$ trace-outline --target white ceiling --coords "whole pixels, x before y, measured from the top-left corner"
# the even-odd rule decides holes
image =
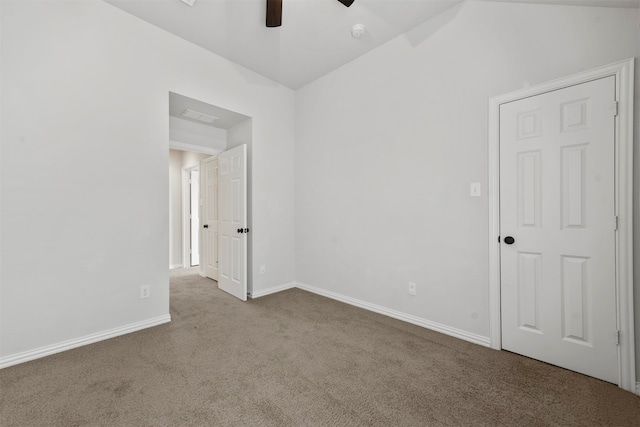
[[[104,0],[109,3],[150,23],[284,85],[296,89],[312,81],[452,7],[465,0],[356,0],[348,9],[336,0],[283,0],[283,23],[281,27],[269,28],[265,26],[266,0],[196,0],[193,8],[178,0]],[[640,0],[497,0],[501,1],[619,7],[638,7]],[[356,24],[365,24],[367,32],[364,38],[356,39],[351,36],[351,28]]]

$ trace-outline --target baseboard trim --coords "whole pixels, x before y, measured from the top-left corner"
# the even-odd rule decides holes
[[[300,289],[333,299],[348,304],[374,312],[419,326],[479,345],[490,347],[490,338],[472,333],[435,322],[373,304],[360,300],[318,288],[299,282],[296,286]]]
[[[286,290],[294,288],[298,286],[298,282],[291,282],[281,285],[280,285],[262,290],[256,292],[252,292],[250,296],[253,299],[259,298],[268,295]]]
[[[155,326],[170,322],[171,318],[169,314],[162,316],[130,324],[120,327],[70,340],[12,355],[0,358],[0,369],[37,359],[72,349],[87,345],[112,338]]]
[[[172,264],[174,265],[170,265],[169,268],[170,269],[184,268],[183,264]]]
[[[638,381],[636,385],[636,393],[639,397],[640,395],[640,381]]]
[[[252,293],[250,298],[255,299],[290,289],[297,288],[367,310],[448,335],[453,337],[484,346],[490,347],[490,341],[489,337],[482,336],[425,319],[397,311],[381,306],[333,292],[325,290],[299,282],[290,282],[285,284],[279,285]],[[112,338],[172,321],[170,315],[166,315],[135,323],[79,338],[0,358],[0,369],[26,362],[75,348]],[[637,385],[637,394],[640,395],[640,381]]]

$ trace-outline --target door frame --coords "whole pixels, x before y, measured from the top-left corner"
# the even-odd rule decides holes
[[[169,139],[169,150],[173,149],[175,150],[200,154],[205,154],[211,156],[216,155],[222,151],[216,148],[215,148],[181,142]],[[202,254],[202,234],[200,230],[199,241],[199,253]],[[185,264],[184,251],[184,227],[183,230],[183,248],[182,253],[183,257],[182,261],[183,269]],[[182,182],[183,196],[184,197],[184,172],[182,172],[181,178]],[[199,275],[205,277],[202,268],[202,263],[200,263]],[[201,216],[201,208],[200,206],[199,216]],[[184,199],[183,200],[183,208],[184,206]],[[183,228],[184,226],[184,219],[183,221]]]
[[[183,219],[182,230],[182,248],[183,268],[191,268],[191,249],[192,244],[191,239],[191,194],[190,173],[195,169],[199,170],[199,163],[182,167],[182,215]],[[198,200],[198,206],[201,204]],[[201,251],[198,247],[198,253]]]
[[[622,61],[490,98],[489,102],[488,151],[489,250],[489,300],[490,346],[498,350],[502,349],[501,320],[500,246],[498,239],[500,232],[500,164],[499,160],[500,105],[549,92],[610,76],[616,76],[616,97],[618,104],[618,112],[615,122],[615,175],[614,179],[616,204],[615,209],[618,219],[618,225],[615,244],[616,260],[615,264],[616,278],[616,305],[618,328],[620,332],[620,344],[618,348],[618,359],[619,387],[637,394],[635,359],[634,304],[633,295],[633,161],[634,57]]]

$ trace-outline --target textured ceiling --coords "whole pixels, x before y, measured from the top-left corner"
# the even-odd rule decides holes
[[[312,81],[452,7],[460,4],[464,0],[356,0],[348,9],[336,0],[283,0],[283,23],[281,27],[265,28],[266,0],[195,0],[195,5],[190,7],[179,0],[104,0],[108,3],[163,29],[286,86],[296,89]],[[563,4],[595,6],[638,7],[640,0],[501,0],[515,2]],[[351,37],[351,28],[356,24],[365,24],[367,32],[363,38],[358,39]]]

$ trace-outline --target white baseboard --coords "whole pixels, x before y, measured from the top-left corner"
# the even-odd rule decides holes
[[[640,380],[638,383],[637,381],[636,388],[636,393],[639,397],[640,395]]]
[[[374,312],[403,321],[470,342],[484,346],[490,347],[490,338],[465,331],[411,315],[393,310],[380,306],[332,292],[301,283],[297,283],[297,287],[301,289],[345,303]]]
[[[251,298],[253,299],[265,296],[271,294],[294,288],[299,284],[296,282],[292,282],[280,285],[262,290],[258,291],[251,292]]]
[[[479,335],[394,310],[353,298],[298,282],[287,283],[252,293],[251,298],[254,299],[293,288],[297,288],[345,303],[432,330],[473,343],[488,347],[490,346],[490,338]],[[83,337],[9,356],[0,358],[0,369],[68,350],[144,329],[172,321],[170,315],[166,315]],[[640,396],[640,383],[638,383],[638,393]]]
[[[171,269],[184,268],[183,265],[184,264],[172,264],[174,265],[170,265],[169,268]]]
[[[0,358],[0,369],[26,362],[65,351],[130,333],[151,327],[170,322],[171,318],[169,314],[162,316],[134,323],[128,325],[70,340],[12,355]]]

